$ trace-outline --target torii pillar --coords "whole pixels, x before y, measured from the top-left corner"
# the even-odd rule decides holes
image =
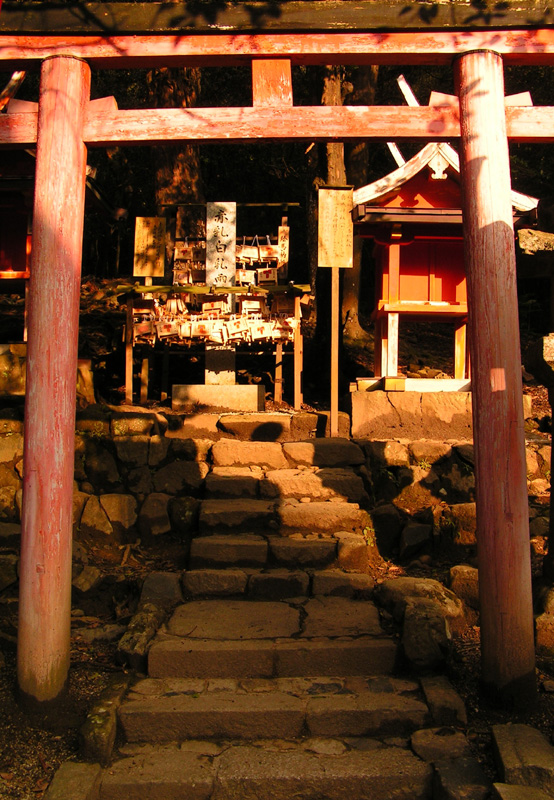
[[[23,699],[43,706],[63,694],[67,682],[70,649],[72,514],[78,325],[86,166],[86,152],[82,132],[90,90],[90,68],[82,60],[63,56],[46,59],[42,64],[39,101],[32,257],[28,313],[27,379],[24,432],[24,466],[18,646],[18,682]]]
[[[510,172],[505,115],[502,59],[496,52],[480,50],[466,53],[455,61],[455,70],[460,107],[461,141],[460,153],[472,371],[477,513],[477,538],[480,597],[482,677],[484,686],[501,702],[524,706],[534,699],[536,690],[531,583],[531,573],[521,368]]]

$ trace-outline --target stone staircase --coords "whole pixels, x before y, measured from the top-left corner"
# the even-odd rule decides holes
[[[300,798],[307,800],[343,798],[430,798],[431,768],[405,746],[407,736],[431,723],[431,715],[419,682],[393,677],[397,644],[382,631],[377,607],[369,600],[316,595],[267,600],[240,598],[191,600],[177,607],[154,641],[149,654],[148,677],[136,682],[119,708],[119,722],[124,741],[119,747],[117,759],[103,772],[100,800],[136,799],[219,798]]]
[[[363,506],[365,486],[360,473],[361,450],[351,442],[323,440],[317,444],[318,463],[313,464],[313,444],[241,443],[241,458],[251,448],[253,464],[232,465],[236,444],[223,440],[213,445],[214,466],[207,477],[200,505],[198,535],[191,540],[186,571],[169,577],[172,610],[148,647],[147,676],[134,682],[118,707],[118,739],[111,763],[99,773],[91,800],[339,800],[417,800],[432,797],[432,765],[410,746],[410,735],[425,728],[463,723],[463,705],[450,687],[398,676],[398,640],[383,629],[380,611],[373,601],[374,583],[367,570],[375,553]],[[138,612],[160,593],[145,586]],[[292,468],[282,458],[288,447],[297,465]]]

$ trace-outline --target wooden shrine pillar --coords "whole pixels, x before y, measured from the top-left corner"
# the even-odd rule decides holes
[[[489,692],[502,702],[524,705],[533,699],[536,691],[531,586],[531,575],[520,349],[509,157],[506,130],[502,60],[497,53],[489,51],[471,51],[457,58],[455,68],[461,120],[461,144],[460,153],[469,316],[469,331],[472,372],[477,514],[477,537],[480,593],[482,680]]]
[[[27,375],[24,433],[24,465],[18,648],[18,681],[22,697],[34,705],[56,700],[64,691],[67,681],[70,651],[72,520],[77,355],[86,158],[82,134],[90,87],[90,68],[81,60],[64,56],[50,58],[42,63],[39,100],[32,259],[29,300]]]

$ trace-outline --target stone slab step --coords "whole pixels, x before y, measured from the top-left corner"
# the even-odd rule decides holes
[[[261,678],[314,675],[388,675],[394,671],[397,660],[397,646],[391,639],[363,637],[334,640],[326,638],[314,640],[306,639],[282,639],[276,642],[268,639],[239,641],[230,641],[187,639],[171,636],[158,638],[151,647],[148,658],[148,674],[153,677],[181,677],[240,678],[244,677]]]
[[[120,759],[103,772],[99,800],[183,800],[265,800],[343,800],[347,797],[366,800],[431,800],[432,769],[407,750],[375,744],[359,750],[332,739],[328,752],[316,752],[326,749],[321,741],[313,745],[298,745],[288,742],[275,742],[270,745],[238,745],[216,748],[209,742],[203,749],[200,743],[194,743],[194,749],[188,750],[182,747],[140,748],[134,754]]]
[[[299,738],[305,734],[313,736],[369,736],[406,735],[428,723],[429,713],[427,706],[417,697],[396,692],[392,680],[385,686],[364,678],[356,682],[338,678],[317,677],[309,679],[290,679],[242,682],[235,681],[159,680],[147,679],[138,683],[119,710],[119,720],[127,741],[158,743],[200,738],[237,739]]]
[[[320,595],[371,599],[375,581],[365,573],[349,573],[337,569],[308,572],[283,568],[267,569],[263,571],[246,568],[203,568],[186,570],[182,575],[182,586],[185,597],[195,598],[206,597],[242,596],[254,599],[277,600],[306,596],[315,596]]]
[[[189,558],[189,569],[229,567],[263,567],[268,564],[293,568],[323,568],[333,564],[337,556],[337,540],[333,537],[307,537],[301,536],[297,538],[276,536],[265,537],[253,534],[231,535],[216,535],[195,537],[192,541]]]
[[[216,499],[206,498],[201,503],[199,518],[199,530],[201,534],[229,532],[290,532],[317,533],[331,535],[337,531],[352,531],[362,529],[368,522],[367,513],[361,509],[357,503],[328,501],[302,502],[292,499],[267,500],[246,498],[234,499]]]
[[[316,597],[277,602],[236,599],[193,600],[176,608],[168,622],[158,633],[149,651],[149,674],[153,677],[251,677],[330,674],[387,674],[394,668],[397,646],[382,630],[377,608],[371,601],[334,597]]]

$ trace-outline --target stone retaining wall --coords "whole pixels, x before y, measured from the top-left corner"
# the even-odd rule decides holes
[[[382,555],[406,562],[441,549],[453,551],[466,559],[473,554],[475,543],[473,448],[470,442],[412,441],[314,438],[326,419],[318,414],[215,415],[184,416],[132,409],[91,406],[78,415],[76,435],[74,513],[75,539],[85,548],[93,542],[116,548],[139,539],[146,544],[166,535],[186,540],[198,533],[210,533],[238,527],[287,534],[326,535],[340,531],[356,531],[376,540]],[[23,468],[23,425],[16,411],[0,411],[0,552],[4,553],[0,575],[0,590],[15,582]],[[547,534],[550,447],[539,442],[527,444],[531,535],[539,538]]]

